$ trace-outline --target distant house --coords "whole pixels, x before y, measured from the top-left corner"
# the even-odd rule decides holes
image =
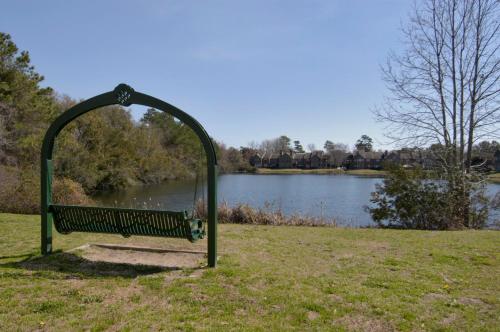
[[[281,151],[279,155],[278,156],[278,168],[282,169],[291,168],[292,168],[292,154],[291,152],[289,153]]]
[[[256,153],[249,158],[249,162],[251,166],[258,168],[263,167],[263,158],[257,153]]]
[[[500,172],[500,148],[498,151],[497,149],[494,155],[494,168],[496,172]]]
[[[310,154],[308,153],[295,153],[292,158],[292,166],[295,168],[305,169],[307,167],[309,160]]]
[[[323,153],[321,157],[321,168],[328,168],[332,167],[331,164],[331,159],[330,155]]]
[[[386,163],[390,163],[395,165],[399,165],[406,168],[411,168],[417,166],[421,166],[428,169],[434,167],[434,161],[430,157],[429,153],[425,154],[419,149],[413,148],[405,148],[400,150],[391,152],[387,154],[383,160]]]
[[[366,156],[366,157],[368,161],[367,168],[372,169],[381,169],[382,167],[383,158],[385,157],[385,154],[381,152],[370,152],[368,156]]]
[[[410,149],[403,149],[399,151],[399,157],[400,165],[404,167],[414,167],[419,164],[421,164],[420,161],[421,159],[418,150]]]
[[[354,154],[352,154],[347,157],[345,162],[345,166],[350,169],[378,169],[382,168],[382,164],[385,154],[381,152],[372,152],[358,151]]]
[[[261,167],[265,168],[269,168],[269,155],[266,153],[264,153],[262,157],[261,165],[262,165]]]
[[[399,153],[396,151],[392,151],[389,153],[385,155],[384,162],[386,163],[395,165],[399,165],[400,160],[399,157]]]
[[[323,154],[322,151],[315,151],[311,153],[310,158],[309,168],[314,169],[316,169],[322,167],[322,158]]]
[[[342,167],[342,166],[346,167],[346,161],[350,154],[346,152],[340,151],[334,151],[323,155],[323,162],[325,166],[326,167],[331,168]]]
[[[349,169],[353,169],[357,167],[355,167],[354,159],[354,155],[352,154],[348,154],[342,163],[342,167]]]
[[[358,151],[352,157],[352,161],[350,167],[352,169],[363,169],[367,168],[366,165],[366,160],[364,155]]]
[[[266,167],[271,168],[278,168],[279,166],[279,154],[271,154],[269,157],[268,166]]]
[[[288,168],[311,169],[338,167],[344,167],[350,169],[381,169],[387,164],[399,165],[406,168],[411,168],[419,165],[426,169],[436,168],[437,162],[430,151],[413,148],[404,148],[402,149],[389,152],[371,151],[357,151],[352,154],[340,151],[335,151],[332,153],[325,153],[322,151],[314,151],[310,153],[295,153],[290,150],[272,154],[264,153],[262,156],[254,150],[248,153],[253,153],[248,159],[250,164],[254,167],[287,169]],[[489,168],[499,171],[500,167],[500,151],[496,151],[494,158],[489,158]]]

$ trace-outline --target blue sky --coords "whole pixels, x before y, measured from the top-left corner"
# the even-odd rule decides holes
[[[351,145],[364,133],[375,138],[377,148],[384,148],[383,126],[374,122],[370,109],[380,103],[387,92],[381,79],[380,69],[390,49],[397,51],[402,47],[400,27],[412,5],[412,0],[352,0],[296,1],[292,0],[206,1],[164,1],[3,1],[0,13],[0,31],[10,33],[20,49],[28,50],[38,71],[46,77],[44,84],[75,98],[86,98],[112,89],[120,82],[128,83],[137,90],[153,95],[181,108],[198,119],[212,136],[232,146],[246,145],[249,141],[275,137],[284,134],[301,141],[304,146],[312,142],[321,148],[326,139]],[[133,108],[133,116],[138,119],[143,109]]]

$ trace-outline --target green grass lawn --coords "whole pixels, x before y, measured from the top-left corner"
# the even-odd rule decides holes
[[[167,271],[152,267],[89,262],[73,254],[61,253],[45,258],[39,257],[39,216],[0,214],[0,331],[21,330],[212,330],[216,331],[237,330],[265,331],[274,330],[351,330],[388,331],[392,330],[499,331],[500,295],[500,231],[461,231],[445,232],[269,226],[220,225],[219,245],[221,253],[218,267],[214,269]],[[90,242],[101,242],[197,249],[202,249],[207,244],[202,242],[192,245],[185,241],[156,238],[107,236],[90,234],[75,234],[64,236],[55,234],[54,248],[66,250]]]

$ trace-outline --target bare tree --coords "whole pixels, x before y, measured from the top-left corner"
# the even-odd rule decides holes
[[[268,139],[264,140],[260,143],[260,147],[259,150],[268,155],[272,154],[279,153],[280,150],[282,150],[282,145],[280,141],[280,138],[275,138],[271,139]]]
[[[438,143],[445,147],[446,155],[441,159],[448,164],[459,167],[465,172],[470,171],[472,147],[476,141],[486,137],[493,138],[499,137],[500,111],[499,113],[500,80],[500,45],[499,2],[495,0],[423,0],[410,17],[410,22],[403,30],[407,48],[405,53],[399,55],[392,53],[383,69],[384,78],[391,93],[384,106],[376,110],[376,118],[388,124],[389,137],[405,145],[424,145]]]
[[[254,140],[251,141],[247,144],[248,148],[249,148],[253,150],[259,150],[260,148],[260,144],[258,143]]]
[[[349,152],[349,148],[348,144],[342,143],[334,143],[334,149],[337,150],[342,151],[346,153]]]
[[[436,144],[441,147],[436,155],[443,170],[449,175],[448,179],[462,191],[463,217],[467,219],[470,196],[470,187],[466,183],[471,170],[472,148],[475,142],[481,139],[499,137],[500,121],[499,102],[500,92],[500,22],[500,2],[496,0],[424,0],[417,3],[410,17],[409,24],[402,29],[406,44],[406,51],[402,54],[391,53],[386,64],[383,68],[383,75],[391,94],[383,106],[375,110],[376,118],[388,124],[388,136],[402,145],[410,146]]]
[[[312,152],[316,151],[316,145],[314,143],[310,143],[307,145],[307,149],[311,152]]]

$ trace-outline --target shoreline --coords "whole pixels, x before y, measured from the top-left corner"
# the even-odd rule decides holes
[[[379,177],[386,177],[386,172],[381,170],[363,169],[353,170],[331,169],[278,169],[258,168],[253,174],[265,175],[270,174],[270,175],[289,174],[316,174],[339,175],[352,175],[356,176]]]
[[[270,175],[284,175],[307,174],[332,175],[347,175],[365,177],[371,177],[384,178],[387,174],[387,172],[382,170],[362,169],[352,170],[330,169],[280,169],[258,168],[254,172],[240,173],[226,173],[229,174],[247,174]],[[500,184],[500,172],[491,174],[487,174],[486,176],[488,183],[496,184]]]

